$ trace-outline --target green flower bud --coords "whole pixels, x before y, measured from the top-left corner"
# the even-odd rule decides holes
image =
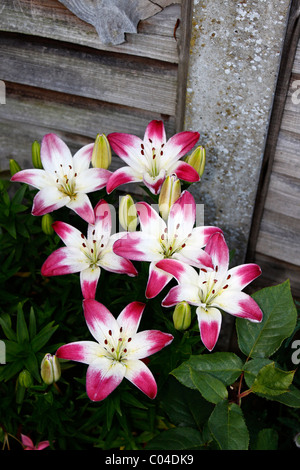
[[[200,146],[198,146],[192,153],[191,155],[190,155],[185,159],[186,163],[190,164],[198,173],[200,177],[201,178],[204,172],[206,160],[206,151],[204,147]]]
[[[31,387],[33,383],[31,374],[30,373],[28,370],[25,369],[20,372],[18,379],[20,386],[27,388]]]
[[[58,358],[54,355],[47,353],[44,357],[41,363],[41,376],[44,382],[48,385],[58,381],[61,375],[61,371],[60,364]]]
[[[41,227],[43,232],[47,235],[52,235],[54,231],[53,226],[52,228],[53,219],[51,215],[50,214],[46,214],[42,216],[41,223]]]
[[[165,221],[168,217],[171,207],[174,203],[181,195],[181,184],[179,180],[176,175],[170,175],[172,176],[167,176],[162,186],[160,191],[158,205],[159,203],[159,210],[162,217]]]
[[[40,144],[39,142],[35,140],[32,145],[32,162],[34,167],[38,169],[43,169],[43,166],[41,161],[40,152]]]
[[[121,198],[119,206],[119,221],[122,227],[127,231],[132,232],[136,230],[138,220],[136,208],[133,200],[131,196],[130,195],[126,195]]]
[[[111,163],[112,154],[111,153],[111,148],[109,142],[107,138],[104,134],[97,134],[95,142],[93,149],[92,158],[92,166],[95,168],[99,168],[108,169]]]
[[[13,176],[13,175],[21,170],[21,168],[17,162],[13,159],[10,159],[9,164],[11,176]]]
[[[185,301],[181,301],[183,302],[178,303],[175,308],[173,314],[173,319],[174,327],[178,330],[185,330],[190,327],[191,321],[191,308],[189,304]]]

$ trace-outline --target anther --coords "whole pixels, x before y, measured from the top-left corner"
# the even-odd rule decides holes
[[[122,351],[125,353],[127,353],[127,349],[126,348]]]
[[[108,340],[106,339],[105,338],[104,343],[107,345],[108,344]]]
[[[215,267],[215,272],[218,272],[218,266]]]
[[[223,289],[227,289],[228,288],[228,284],[226,284],[223,288]]]
[[[132,337],[128,338],[128,342],[129,342],[133,339],[131,338]]]
[[[112,330],[108,330],[110,331],[108,332],[111,337],[112,334]]]
[[[215,292],[214,288],[212,291],[212,294],[216,293]]]
[[[92,248],[91,251],[92,255],[94,251]]]
[[[81,238],[84,239],[85,237],[81,232]]]
[[[72,169],[72,167],[73,166],[69,165],[69,169]]]
[[[207,273],[207,270],[204,268],[200,268],[200,271],[202,271],[206,273]]]
[[[227,279],[228,281],[231,277],[230,273],[227,277]]]
[[[86,245],[85,242],[84,244],[83,242],[82,245],[85,249]]]
[[[182,246],[183,249],[186,245],[185,242]]]
[[[74,177],[77,177],[77,173],[76,174],[75,172]]]
[[[176,227],[176,230],[178,230],[180,226],[180,223],[178,223]]]

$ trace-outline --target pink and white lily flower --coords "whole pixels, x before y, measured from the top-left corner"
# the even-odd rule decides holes
[[[169,175],[176,174],[178,178],[190,182],[194,182],[199,181],[199,176],[196,170],[186,162],[178,160],[194,147],[199,138],[199,132],[186,131],[176,134],[167,141],[164,125],[162,121],[153,120],[148,125],[145,131],[143,140],[134,135],[123,133],[111,133],[107,137],[111,147],[115,152],[128,166],[120,168],[112,174],[107,185],[107,191],[109,195],[115,188],[123,184],[133,182],[141,182],[154,194],[159,194],[162,185],[165,179]]]
[[[196,311],[202,342],[210,352],[214,347],[218,339],[221,326],[222,317],[221,310],[238,317],[259,323],[262,319],[262,311],[254,300],[247,294],[240,291],[261,274],[260,266],[252,263],[241,265],[228,269],[229,261],[229,251],[222,233],[216,233],[211,236],[204,251],[211,257],[212,267],[203,267],[198,271],[193,267],[175,260],[162,260],[156,265],[177,279],[178,285],[172,288],[164,299],[162,305],[168,307],[173,306],[182,301],[186,301],[192,305],[197,306]]]
[[[21,438],[23,446],[24,446],[24,450],[42,450],[50,446],[50,444],[48,440],[42,441],[35,445],[34,444],[30,437],[27,436],[23,434],[21,434]]]
[[[130,261],[119,256],[112,251],[112,247],[119,234],[111,234],[112,223],[111,218],[111,214],[109,206],[104,200],[100,200],[96,206],[94,212],[95,224],[88,224],[87,237],[76,228],[66,223],[58,221],[52,225],[55,231],[66,246],[58,249],[51,254],[44,263],[41,269],[42,276],[52,276],[80,272],[80,281],[82,293],[84,298],[95,298],[96,290],[102,268],[108,271],[119,273],[124,273],[130,276],[137,276],[137,271]]]
[[[94,223],[94,211],[87,193],[91,192],[104,188],[111,174],[108,170],[100,168],[89,168],[93,151],[94,143],[88,144],[77,151],[73,157],[68,147],[57,135],[51,133],[44,136],[42,140],[40,153],[43,169],[26,169],[18,172],[12,176],[11,181],[27,183],[39,190],[33,201],[32,214],[38,216],[51,212],[65,206],[76,212],[78,215],[89,223]]]
[[[106,398],[122,381],[124,377],[136,386],[151,399],[155,398],[157,391],[157,385],[152,373],[142,360],[157,352],[172,342],[173,338],[171,334],[163,333],[157,330],[149,330],[137,332],[145,304],[138,302],[132,302],[125,307],[116,319],[104,305],[93,299],[83,301],[85,319],[90,332],[97,342],[91,341],[81,341],[70,343],[60,347],[55,354],[59,358],[66,359],[88,364],[86,379],[86,388],[88,397],[93,401],[100,401]]]
[[[183,261],[191,265],[197,266],[204,265],[212,268],[212,264],[211,257],[203,249],[212,234],[216,232],[222,232],[219,228],[212,226],[204,226],[194,227],[196,216],[196,205],[192,194],[187,191],[183,191],[181,195],[171,207],[167,221],[160,217],[156,210],[148,204],[144,202],[140,202],[135,205],[138,213],[142,231],[130,232],[115,242],[113,247],[113,251],[120,256],[133,260],[150,262],[148,283],[146,289],[146,298],[152,298],[159,294],[162,290],[172,278],[172,275],[158,268],[157,262],[165,258],[171,258]]]

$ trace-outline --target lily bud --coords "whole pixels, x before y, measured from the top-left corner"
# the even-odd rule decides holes
[[[21,371],[18,378],[19,384],[23,387],[27,388],[31,387],[33,383],[31,374],[30,373],[28,370],[25,369]]]
[[[47,353],[44,357],[41,363],[41,376],[44,382],[48,385],[58,381],[61,375],[61,371],[60,364],[58,358],[54,355]]]
[[[137,221],[138,221],[136,208],[133,200],[131,196],[130,195],[126,195],[121,198],[119,206],[119,221],[124,230],[131,232],[135,231],[137,226]]]
[[[174,327],[178,330],[185,330],[190,327],[191,321],[191,308],[189,304],[185,301],[181,301],[183,302],[178,303],[175,308],[173,314],[173,319]]]
[[[190,164],[198,173],[200,177],[203,175],[205,167],[206,159],[206,151],[204,147],[200,146],[198,146],[192,153],[191,155],[190,155],[185,159],[186,163]]]
[[[111,153],[111,148],[109,142],[107,138],[104,134],[97,134],[94,145],[93,149],[92,158],[92,166],[95,168],[99,168],[108,169],[111,163],[112,154]]]
[[[9,164],[11,176],[12,176],[16,173],[20,171],[21,169],[20,165],[13,159],[10,159]]]
[[[53,226],[52,228],[53,220],[53,219],[51,215],[50,214],[46,214],[42,216],[41,223],[41,227],[43,232],[47,235],[52,235],[54,231]]]
[[[159,196],[159,202],[158,200],[159,207],[159,211],[163,219],[167,220],[170,210],[171,206],[173,205],[176,200],[180,197],[181,193],[181,184],[179,180],[176,175],[170,175],[172,176],[167,176],[162,186]]]
[[[39,142],[35,140],[32,145],[32,162],[34,167],[38,169],[43,169],[43,166],[41,161],[40,152],[40,144]]]

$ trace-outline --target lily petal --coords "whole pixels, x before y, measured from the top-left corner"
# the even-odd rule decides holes
[[[157,385],[152,373],[148,368],[142,361],[136,360],[130,360],[126,362],[126,373],[125,378],[132,382],[135,386],[149,397],[149,398],[154,399],[157,394]]]
[[[183,285],[179,285],[171,288],[169,292],[162,302],[162,306],[169,307],[173,306],[183,301],[190,303],[192,305],[198,306],[200,304],[198,286],[185,284]]]
[[[105,357],[100,357],[93,361],[88,368],[86,378],[86,388],[88,397],[93,401],[100,401],[107,397],[122,381],[125,375],[126,369],[125,365],[117,361],[113,362]]]
[[[229,252],[224,236],[221,232],[217,232],[212,235],[208,241],[206,246],[205,251],[211,256],[214,267],[218,272],[218,274],[221,278],[221,273],[227,272],[229,263]]]
[[[117,318],[118,324],[122,327],[122,331],[126,332],[126,336],[130,337],[131,336],[135,335],[140,323],[141,317],[145,308],[145,304],[140,302],[134,301],[127,305],[121,312]]]
[[[137,172],[141,172],[143,168],[141,157],[141,146],[143,142],[140,138],[136,136],[131,134],[121,133],[111,133],[107,135],[107,138],[113,151],[127,164],[133,168],[135,168]]]
[[[49,133],[44,136],[42,140],[40,154],[43,167],[47,173],[48,172],[53,173],[57,168],[59,170],[60,164],[68,166],[73,164],[72,155],[69,148],[63,141],[63,140],[53,133]]]
[[[198,282],[199,276],[197,272],[193,267],[174,259],[164,259],[156,263],[156,267],[161,269],[169,273],[175,277],[180,284],[184,284],[198,286]]]
[[[200,179],[198,172],[189,164],[183,161],[179,161],[173,166],[169,169],[169,172],[175,173],[179,179],[190,182],[198,182]]]
[[[169,282],[172,278],[173,276],[170,274],[156,267],[155,263],[151,262],[149,269],[149,275],[145,294],[146,298],[153,298],[157,296]]]
[[[199,328],[201,339],[206,348],[210,351],[214,348],[219,336],[221,325],[222,320],[222,316],[220,312],[217,308],[209,308],[206,310],[201,307],[196,308],[196,312],[198,319]]]
[[[194,198],[191,193],[187,191],[183,191],[181,195],[177,200],[172,206],[168,218],[168,235],[171,239],[175,239],[175,234],[177,234],[178,238],[184,240],[187,234],[191,233],[195,222],[196,214],[196,206]]]
[[[228,272],[228,276],[230,276],[230,286],[235,288],[241,290],[245,287],[255,279],[261,274],[261,269],[258,265],[253,263],[249,263],[231,268]]]
[[[76,178],[76,191],[81,192],[88,193],[96,191],[104,188],[112,174],[112,172],[102,168],[90,168],[80,172]]]
[[[80,248],[82,244],[82,235],[80,231],[76,228],[67,223],[59,221],[55,221],[52,225],[53,228],[56,233],[65,244],[65,245]]]
[[[62,247],[51,253],[42,266],[41,271],[42,276],[52,276],[61,275],[79,272],[89,267],[84,254],[74,247]]]
[[[134,182],[141,182],[142,180],[142,174],[137,172],[137,171],[128,166],[129,167],[123,167],[118,169],[113,173],[112,174],[109,179],[106,186],[107,193],[109,194],[117,187],[124,184]]]
[[[86,299],[93,299],[95,298],[97,286],[101,271],[99,267],[98,268],[97,266],[92,268],[90,267],[80,272],[80,281],[82,294],[85,300]]]
[[[114,253],[118,255],[132,260],[141,261],[156,261],[161,260],[163,256],[161,253],[161,247],[157,238],[147,233],[141,232],[132,232],[128,233],[114,243],[113,248]]]
[[[213,305],[220,308],[228,313],[241,318],[245,318],[253,322],[260,322],[263,316],[262,312],[258,305],[254,300],[254,299],[247,294],[243,292],[238,292],[231,290],[223,291],[214,301]]]
[[[25,169],[27,170],[22,170],[16,173],[11,177],[11,181],[16,182],[20,182],[28,184],[38,189],[41,189],[52,184],[53,184],[53,180],[52,176],[48,174],[42,169]]]
[[[66,205],[81,217],[82,219],[91,224],[93,224],[95,220],[94,211],[91,203],[89,198],[86,194],[82,193],[77,193],[76,197],[72,198]]]
[[[143,175],[143,181],[145,185],[152,193],[156,195],[159,194],[162,185],[165,179],[166,175],[166,171],[165,169],[161,169],[158,175],[154,177],[149,174],[150,173],[144,172]]]
[[[132,277],[137,275],[138,273],[136,269],[132,263],[127,259],[117,255],[112,250],[108,251],[108,249],[103,255],[99,261],[100,266],[104,268],[105,270],[116,273],[125,274]]]
[[[73,162],[74,172],[80,173],[85,170],[89,168],[92,157],[93,150],[94,146],[94,142],[86,145],[81,148],[74,154],[73,158]]]
[[[83,304],[84,314],[89,330],[93,336],[100,344],[104,344],[103,343],[104,338],[109,334],[110,329],[113,335],[113,332],[119,332],[119,327],[116,320],[109,310],[105,306],[99,302],[93,299],[84,299]]]
[[[136,208],[140,221],[141,229],[144,233],[148,233],[153,235],[158,238],[163,234],[167,227],[165,221],[161,218],[156,210],[148,204],[144,202],[136,202]]]
[[[132,339],[128,346],[128,355],[130,355],[130,359],[142,359],[151,355],[159,351],[166,346],[170,344],[173,340],[173,335],[156,330],[145,330],[147,331],[138,332]]]
[[[150,141],[152,146],[154,147],[158,147],[166,143],[166,135],[164,126],[163,121],[155,120],[153,120],[147,125],[144,136],[144,141]]]
[[[57,187],[53,186],[46,186],[39,191],[35,196],[33,202],[32,210],[32,214],[36,216],[40,216],[58,209],[67,205],[70,201],[70,196],[62,196],[62,194]]]
[[[89,364],[93,361],[99,357],[99,355],[104,355],[105,351],[99,344],[93,341],[77,341],[79,342],[74,342],[66,344],[60,347],[56,352],[56,357],[63,359],[70,360],[82,363]]]

